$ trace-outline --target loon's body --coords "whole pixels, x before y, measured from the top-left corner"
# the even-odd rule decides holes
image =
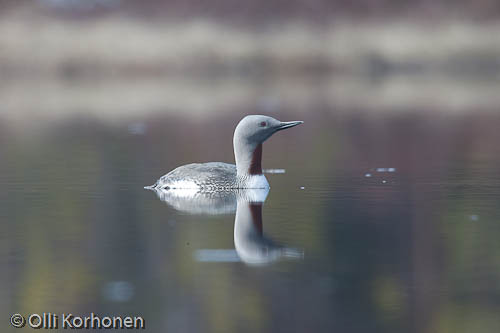
[[[162,177],[153,185],[145,188],[158,189],[182,189],[213,190],[234,189],[253,188],[258,189],[269,188],[269,184],[262,172],[261,162],[262,156],[262,143],[277,131],[299,125],[303,121],[281,122],[271,117],[256,115],[250,115],[242,119],[236,127],[233,138],[233,143],[236,165],[220,162],[198,163],[189,164],[178,167]]]
[[[263,174],[249,175],[238,177],[236,165],[222,162],[210,162],[206,163],[194,163],[178,167],[160,178],[158,182],[163,188],[176,189],[189,189],[194,188],[206,190],[245,188],[269,188],[268,182]]]

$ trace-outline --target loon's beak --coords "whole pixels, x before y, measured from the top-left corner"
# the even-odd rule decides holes
[[[290,121],[288,122],[282,122],[276,127],[276,131],[278,131],[289,128],[296,126],[305,122],[301,121]]]

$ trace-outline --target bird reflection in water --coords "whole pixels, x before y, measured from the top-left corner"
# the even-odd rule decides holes
[[[195,259],[204,262],[228,262],[241,261],[247,264],[257,265],[270,263],[282,259],[301,259],[305,256],[302,251],[280,245],[264,235],[263,230],[262,207],[270,189],[248,189],[207,192],[202,191],[187,193],[172,189],[167,190],[159,189],[153,189],[160,199],[179,211],[192,214],[203,214],[214,215],[235,213],[234,238],[235,250],[215,249],[200,249],[195,252]]]

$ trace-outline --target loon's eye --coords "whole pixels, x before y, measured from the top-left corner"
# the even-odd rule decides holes
[[[264,121],[259,124],[261,126],[259,127],[263,127],[267,126],[267,123]]]

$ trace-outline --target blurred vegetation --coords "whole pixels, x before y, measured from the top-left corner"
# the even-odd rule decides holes
[[[329,108],[393,110],[431,109],[454,112],[468,111],[472,108],[493,109],[499,104],[500,44],[499,4],[495,1],[411,1],[297,1],[284,3],[280,1],[243,3],[234,4],[228,1],[205,2],[90,0],[40,0],[19,2],[3,1],[0,13],[0,98],[3,102],[0,114],[16,120],[23,117],[36,117],[42,120],[67,114],[89,114],[110,118],[146,112],[168,112],[174,114],[180,110],[201,117],[213,112],[229,112],[253,101],[264,109],[271,110],[277,107],[306,107],[312,102],[325,105]]]
[[[491,0],[474,1],[464,0],[457,0],[452,3],[446,1],[418,0],[414,1],[364,0],[349,1],[343,0],[319,0],[307,1],[295,0],[291,1],[275,0],[269,1],[259,0],[236,4],[229,0],[214,0],[207,2],[202,2],[194,0],[179,1],[145,0],[139,2],[132,0],[35,0],[25,1],[21,4],[14,0],[3,0],[0,4],[0,8],[4,10],[21,6],[30,6],[56,12],[60,14],[101,15],[107,14],[114,9],[128,15],[151,18],[180,17],[207,16],[219,19],[233,20],[238,19],[257,24],[263,20],[270,19],[275,20],[297,18],[303,20],[309,20],[318,21],[340,17],[351,16],[359,18],[378,16],[379,17],[432,17],[453,16],[468,17],[478,19],[493,19],[498,18],[500,7],[497,1]]]

